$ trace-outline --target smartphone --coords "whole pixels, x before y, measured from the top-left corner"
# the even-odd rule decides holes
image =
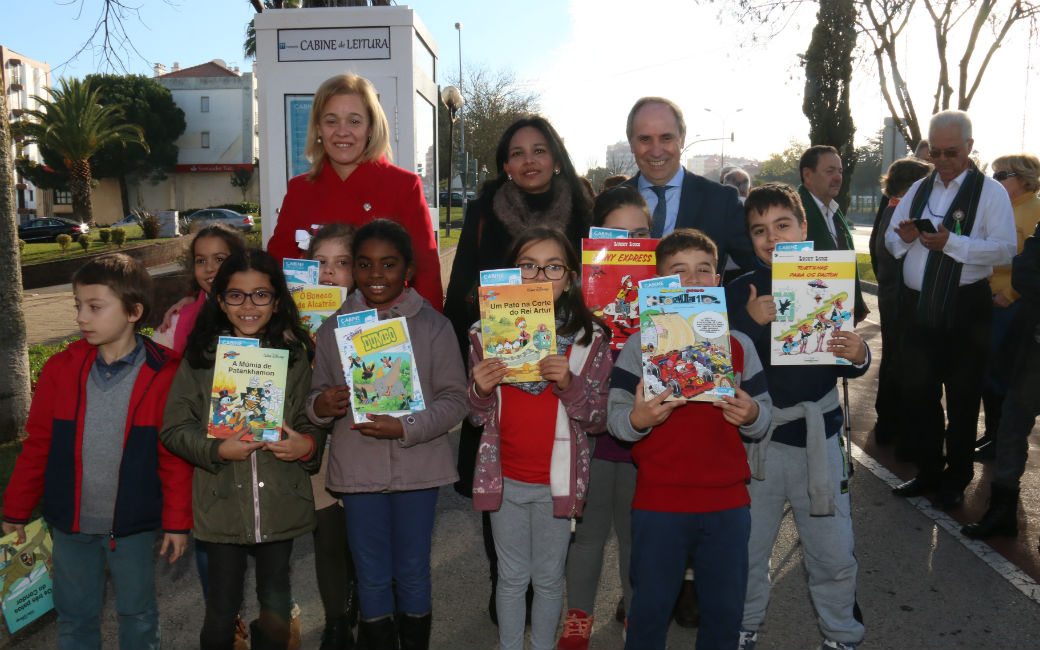
[[[914,224],[920,232],[936,234],[938,232],[930,220],[923,218],[913,219]]]

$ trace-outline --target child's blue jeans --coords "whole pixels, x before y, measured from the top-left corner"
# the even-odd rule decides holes
[[[107,565],[113,581],[119,625],[118,631],[120,649],[157,649],[160,645],[160,631],[154,581],[154,547],[157,531],[148,531],[114,539],[116,549],[111,549],[109,536],[77,533],[65,533],[55,528],[53,532],[53,598],[58,617],[58,647],[64,650],[96,649],[101,647],[100,613],[102,609]]]
[[[637,650],[664,649],[672,610],[681,588],[688,556],[692,556],[701,616],[696,645],[697,650],[737,647],[748,573],[748,542],[751,526],[749,508],[745,506],[720,511],[699,513],[677,513],[632,509],[632,553],[630,571],[633,583],[633,595],[629,612],[626,648]]]
[[[344,494],[343,500],[349,545],[357,572],[362,620],[375,620],[394,613],[396,592],[396,609],[405,614],[424,615],[432,610],[432,595],[430,557],[438,488],[385,493],[364,493]]]

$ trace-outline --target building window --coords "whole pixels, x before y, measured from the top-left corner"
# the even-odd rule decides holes
[[[201,99],[200,111],[203,113],[208,113],[210,110],[210,98],[207,96],[202,96]]]
[[[210,148],[210,133],[204,130],[201,134],[201,148]]]
[[[54,201],[55,205],[72,205],[72,198],[71,191],[64,190],[54,190]]]

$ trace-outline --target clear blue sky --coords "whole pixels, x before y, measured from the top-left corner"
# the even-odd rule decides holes
[[[479,64],[492,70],[511,69],[524,86],[540,97],[542,110],[564,137],[578,170],[603,159],[606,145],[624,139],[624,121],[629,105],[642,94],[667,95],[685,108],[691,140],[735,132],[735,142],[726,144],[726,154],[764,158],[787,147],[790,140],[807,141],[807,123],[800,111],[804,80],[797,56],[807,46],[814,19],[812,8],[794,10],[780,34],[751,44],[747,26],[737,24],[725,9],[729,4],[671,0],[652,0],[635,6],[624,0],[529,0],[523,4],[490,0],[416,0],[404,3],[416,10],[440,47],[440,84],[458,76],[458,35],[454,23],[461,21],[464,68]],[[140,55],[125,50],[123,58],[130,72],[151,75],[153,62],[186,67],[219,58],[249,70],[241,48],[253,9],[247,0],[123,0],[140,6],[140,19],[131,16],[125,27]],[[1040,128],[1025,119],[1026,107],[1034,105],[1039,82],[1040,48],[1026,49],[1024,29],[997,53],[972,109],[976,125],[976,145],[985,159],[1022,149],[1040,151]],[[0,43],[28,57],[49,62],[57,75],[81,77],[98,70],[100,62],[90,50],[65,67],[57,68],[81,46],[93,29],[103,5],[102,0],[0,0],[3,14]],[[879,130],[884,112],[871,61],[857,65],[852,89],[853,109],[860,143]],[[930,28],[923,24],[903,46],[915,64],[906,71],[921,114],[931,108],[934,50]],[[687,154],[717,153],[718,142],[693,145]]]

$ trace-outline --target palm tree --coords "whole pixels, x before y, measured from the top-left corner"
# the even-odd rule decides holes
[[[246,29],[246,40],[244,44],[244,53],[247,58],[256,59],[256,35],[254,21],[255,20],[251,19]],[[263,7],[267,9],[282,8],[299,8],[302,0],[283,0],[279,1],[271,0],[263,0]],[[255,8],[257,3],[253,2]]]
[[[73,201],[73,216],[80,221],[93,225],[91,201],[92,181],[90,158],[102,147],[115,142],[140,144],[145,150],[149,150],[140,127],[124,122],[121,109],[115,106],[102,106],[98,101],[99,90],[92,90],[88,81],[59,79],[61,88],[47,88],[51,99],[47,100],[37,96],[33,97],[38,107],[24,111],[23,119],[13,125],[17,133],[26,136],[25,144],[35,144],[55,152],[62,158],[70,178],[69,185]]]
[[[15,440],[25,424],[29,408],[30,394],[29,368],[21,287],[22,283],[13,184],[14,172],[10,157],[11,139],[7,119],[0,119],[0,201],[0,285],[7,288],[0,292],[0,365],[4,370],[0,375],[0,442]],[[0,116],[7,116],[6,95],[0,91]]]

